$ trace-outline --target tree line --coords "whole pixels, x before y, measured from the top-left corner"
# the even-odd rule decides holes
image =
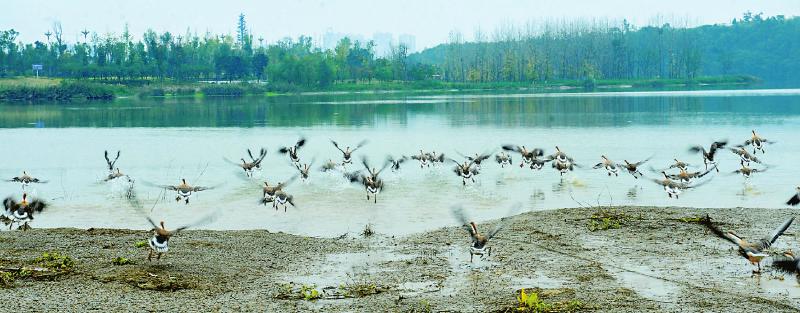
[[[86,30],[81,32],[83,41],[66,43],[60,23],[56,23],[46,32],[47,42],[24,43],[15,41],[19,33],[14,30],[0,30],[0,76],[32,75],[31,64],[43,64],[42,76],[125,82],[224,80],[255,80],[294,86],[325,88],[337,83],[443,80],[453,82],[543,82],[563,80],[634,79],[677,78],[691,80],[699,76],[744,74],[779,80],[791,80],[800,68],[800,47],[796,38],[800,38],[800,19],[777,16],[765,18],[760,14],[748,13],[726,25],[709,25],[697,27],[674,26],[674,22],[638,28],[624,21],[619,22],[578,20],[529,24],[524,27],[506,27],[495,30],[491,36],[476,30],[473,41],[467,42],[459,32],[451,32],[449,42],[411,55],[403,45],[393,47],[387,56],[377,56],[372,42],[361,42],[343,38],[333,49],[325,50],[315,46],[310,37],[288,38],[266,45],[261,37],[255,41],[243,15],[239,16],[236,35],[158,33],[149,29],[136,41],[126,28],[120,35],[99,35]]]

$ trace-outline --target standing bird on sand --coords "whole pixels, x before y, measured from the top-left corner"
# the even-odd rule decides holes
[[[717,163],[714,158],[717,151],[723,148],[727,145],[727,141],[715,141],[711,145],[708,151],[702,146],[698,145],[696,146],[690,147],[689,151],[693,153],[697,153],[702,152],[702,154],[706,170],[708,170],[710,164],[712,167],[716,167]],[[717,168],[717,172],[719,172],[719,168]]]
[[[187,205],[189,204],[189,199],[193,193],[212,189],[216,187],[193,186],[189,185],[183,177],[180,184],[176,185],[162,185],[158,186],[158,187],[177,192],[176,201],[177,202],[184,200]]]
[[[796,186],[795,194],[785,203],[788,205],[795,206],[799,204],[800,204],[800,186],[798,186],[797,188]]]
[[[760,262],[769,255],[763,251],[768,248],[787,230],[794,220],[794,217],[789,218],[780,226],[767,236],[755,242],[749,242],[732,231],[723,232],[712,223],[710,217],[706,216],[706,218],[702,220],[702,223],[712,232],[719,237],[729,241],[738,246],[738,253],[752,264],[758,266],[758,270],[753,270],[753,273],[760,274],[761,270]]]
[[[539,148],[534,148],[529,150],[524,146],[507,145],[503,145],[502,148],[503,150],[516,152],[521,155],[521,162],[519,166],[521,168],[526,164],[532,164],[535,159],[544,155],[544,150]],[[533,169],[535,167],[530,167]]]
[[[6,198],[3,202],[6,214],[4,217],[3,222],[11,229],[14,223],[24,223],[17,228],[24,231],[30,229],[29,222],[33,221],[34,217],[34,213],[42,212],[48,204],[41,200],[35,199],[28,202],[27,193],[23,193],[21,201],[19,202],[10,197]]]
[[[468,179],[475,183],[474,176],[479,175],[479,170],[474,166],[474,161],[464,160],[463,164],[455,160],[448,158],[448,159],[456,164],[454,171],[456,174],[462,178],[462,184],[465,186]]]
[[[504,168],[506,166],[511,166],[513,162],[512,156],[508,154],[504,151],[498,152],[500,153],[495,154],[495,162],[501,165],[501,168]]]
[[[147,217],[147,221],[152,225],[154,234],[152,238],[148,242],[148,244],[151,249],[148,254],[148,261],[152,261],[152,256],[156,254],[157,260],[160,260],[161,256],[169,251],[169,247],[168,243],[171,237],[188,228],[210,223],[215,219],[216,215],[217,214],[213,213],[192,224],[179,227],[174,230],[166,230],[165,223],[163,220],[157,225],[151,218]]]
[[[408,160],[408,157],[404,156],[400,156],[400,157],[396,159],[391,156],[387,156],[387,161],[388,163],[389,161],[392,172],[397,172],[401,169],[401,164]]]
[[[21,183],[23,191],[29,184],[34,183],[47,183],[47,182],[31,176],[25,171],[22,172],[24,173],[20,176],[14,177],[8,180],[10,182],[17,182]]]
[[[344,166],[347,164],[352,164],[352,153],[364,146],[367,142],[366,140],[359,142],[357,146],[351,150],[349,146],[347,146],[344,150],[340,148],[337,142],[332,140],[331,141],[332,143],[335,147],[337,149],[343,154],[343,160],[341,164]]]
[[[744,165],[748,165],[748,167],[751,162],[759,163],[759,164],[763,163],[757,158],[749,153],[744,146],[738,146],[738,149],[732,148],[728,149],[734,154],[739,155],[740,159],[740,164],[744,166]]]
[[[636,179],[637,179],[643,176],[643,174],[638,168],[645,163],[651,159],[649,158],[639,162],[632,163],[626,160],[624,160],[624,164],[618,164],[618,166],[623,168]]]
[[[107,150],[105,150],[104,155],[109,173],[113,173],[115,170],[115,165],[120,156],[121,151],[118,150],[116,156],[113,160],[113,161],[109,158],[109,154]]]
[[[746,140],[742,146],[746,146],[751,145],[753,148],[753,154],[755,154],[760,150],[763,154],[765,153],[764,149],[764,145],[767,144],[771,144],[775,142],[771,141],[770,141],[756,134],[755,130],[752,130],[752,135],[750,139]]]
[[[604,168],[607,172],[608,176],[609,176],[613,175],[618,176],[619,171],[619,167],[616,163],[609,159],[604,155],[601,156],[602,159],[600,163],[596,164],[593,168],[596,169]]]
[[[482,258],[485,256],[491,256],[492,248],[488,246],[489,240],[495,237],[506,225],[506,221],[501,219],[501,220],[494,229],[487,233],[483,233],[479,232],[476,223],[468,219],[461,206],[460,205],[451,207],[451,212],[456,219],[464,228],[468,233],[471,239],[470,251],[470,263],[472,263],[474,255],[478,255]],[[519,203],[512,206],[509,216],[514,214],[522,207]]]
[[[292,163],[298,163],[300,160],[297,152],[306,142],[306,138],[300,138],[293,146],[281,147],[278,151],[279,153],[284,154],[288,154],[290,159]]]
[[[267,153],[267,150],[261,147],[258,157],[254,157],[250,149],[247,149],[247,152],[251,160],[251,162],[246,161],[244,158],[239,159],[243,162],[239,163],[233,162],[227,159],[224,159],[230,163],[240,167],[244,170],[246,177],[252,177],[255,170],[261,169],[261,164]]]

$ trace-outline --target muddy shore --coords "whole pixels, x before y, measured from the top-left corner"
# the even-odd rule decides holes
[[[372,236],[351,233],[339,238],[311,238],[263,230],[241,231],[187,230],[170,240],[170,252],[159,261],[148,262],[146,241],[151,233],[144,231],[96,229],[40,229],[0,232],[0,268],[16,278],[0,294],[0,311],[254,311],[283,312],[501,312],[518,307],[518,289],[534,292],[554,310],[612,312],[669,311],[694,312],[795,312],[800,308],[800,285],[794,276],[769,270],[770,259],[765,260],[765,273],[754,276],[748,261],[738,256],[732,245],[706,232],[693,218],[708,214],[724,229],[731,229],[748,238],[761,238],[796,211],[787,209],[720,209],[621,207],[568,209],[525,213],[499,221],[478,224],[480,229],[490,229],[500,222],[507,225],[491,243],[493,255],[469,263],[468,238],[463,228],[452,227],[401,237],[382,236],[378,228]],[[795,224],[773,247],[775,253],[789,248],[800,249]],[[45,252],[53,259],[41,259]],[[67,255],[74,264],[62,260]]]

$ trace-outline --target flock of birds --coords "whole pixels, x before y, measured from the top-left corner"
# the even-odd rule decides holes
[[[421,169],[452,163],[454,172],[465,186],[481,173],[481,165],[494,155],[494,161],[502,168],[515,166],[515,158],[519,157],[519,167],[539,171],[548,164],[562,176],[578,167],[583,167],[556,145],[553,154],[545,155],[544,149],[513,145],[502,145],[500,152],[469,155],[461,155],[461,161],[446,156],[442,153],[421,151],[413,156],[387,157],[380,168],[372,166],[366,157],[361,158],[362,169],[351,170],[354,154],[368,142],[364,140],[351,148],[331,140],[332,145],[341,153],[341,161],[330,159],[318,169],[323,172],[339,172],[348,182],[361,185],[366,193],[366,199],[377,204],[377,197],[386,185],[380,175],[386,168],[397,173],[409,159],[417,162]],[[645,178],[661,186],[669,197],[677,199],[684,190],[697,188],[710,180],[699,180],[713,172],[720,172],[716,158],[720,151],[728,150],[738,157],[740,167],[731,173],[740,174],[747,178],[768,168],[755,154],[765,154],[765,146],[774,142],[760,136],[753,130],[749,139],[738,145],[728,148],[728,141],[715,141],[708,147],[692,146],[690,152],[701,154],[704,166],[702,171],[690,171],[688,163],[676,159],[663,170],[649,169],[661,177],[646,177],[641,168],[650,158],[636,162],[625,160],[621,163],[612,160],[605,155],[591,168],[604,170],[608,176],[618,176],[623,170],[636,179]],[[309,180],[313,172],[314,159],[307,163],[301,161],[300,152],[307,142],[303,137],[292,145],[279,148],[278,152],[287,156],[297,173],[286,181],[274,183],[263,181],[262,194],[258,202],[264,205],[271,204],[275,210],[295,205],[294,197],[285,190],[296,179]],[[45,210],[49,204],[43,200],[30,198],[25,191],[28,185],[48,182],[24,173],[7,181],[21,183],[22,195],[20,201],[13,197],[6,198],[3,202],[5,214],[0,218],[11,230],[16,223],[19,230],[27,230],[35,215]],[[791,225],[793,218],[788,220],[767,237],[753,243],[748,242],[734,233],[720,231],[707,216],[704,223],[717,235],[738,245],[740,254],[759,267],[762,259],[767,256],[764,252]],[[483,256],[492,254],[487,242],[502,229],[503,223],[489,232],[479,232],[477,224],[469,220],[460,207],[454,207],[451,212],[465,227],[472,241],[470,248],[470,263],[475,255]],[[211,222],[215,216],[209,215],[191,224],[168,231],[163,220],[157,223],[147,216],[147,221],[153,226],[154,234],[149,243],[150,248],[148,261],[154,256],[158,259],[167,252],[169,239],[182,230]],[[105,157],[108,173],[102,181],[126,180],[129,186],[126,196],[132,205],[142,209],[133,188],[134,179],[115,166],[121,154],[118,150],[113,160],[105,150]],[[175,201],[189,205],[191,196],[199,192],[213,189],[217,186],[194,186],[182,178],[177,185],[144,183],[151,186],[175,192]],[[268,150],[261,148],[256,155],[248,148],[246,158],[241,158],[239,163],[224,159],[243,170],[246,177],[253,178],[254,172],[261,169]],[[774,263],[780,268],[796,271],[800,260],[790,251]],[[786,203],[792,206],[800,205],[800,186]],[[761,164],[761,168],[750,167],[751,163]],[[521,205],[517,204],[512,209],[514,213]]]

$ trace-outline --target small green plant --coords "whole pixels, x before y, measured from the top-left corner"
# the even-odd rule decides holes
[[[119,266],[126,265],[130,265],[135,264],[135,262],[129,259],[122,257],[117,257],[112,260],[112,264],[115,265]]]
[[[67,272],[72,270],[75,264],[74,260],[70,256],[62,255],[57,252],[44,252],[41,257],[35,259],[34,262],[39,264],[51,270],[58,271]]]
[[[707,221],[707,217],[703,216],[690,216],[688,217],[684,217],[677,219],[679,221],[685,223],[690,223],[699,224],[704,222]]]
[[[300,294],[303,299],[307,301],[312,301],[321,298],[321,295],[314,284],[310,285],[305,285],[305,284],[301,287],[300,292]]]
[[[613,229],[619,229],[623,224],[628,217],[624,212],[621,212],[611,209],[607,210],[601,210],[595,213],[588,219],[587,226],[588,230],[593,232],[595,231]]]
[[[520,293],[517,297],[518,304],[517,311],[522,312],[530,312],[532,313],[547,312],[551,310],[552,306],[539,299],[538,293],[534,292],[530,293],[531,294],[526,293],[524,288],[520,290]]]
[[[1,271],[0,272],[0,287],[5,288],[9,288],[14,287],[15,281],[15,275],[9,272]]]
[[[140,248],[148,246],[148,243],[145,241],[138,241],[140,242],[136,242],[135,245],[136,248]]]

